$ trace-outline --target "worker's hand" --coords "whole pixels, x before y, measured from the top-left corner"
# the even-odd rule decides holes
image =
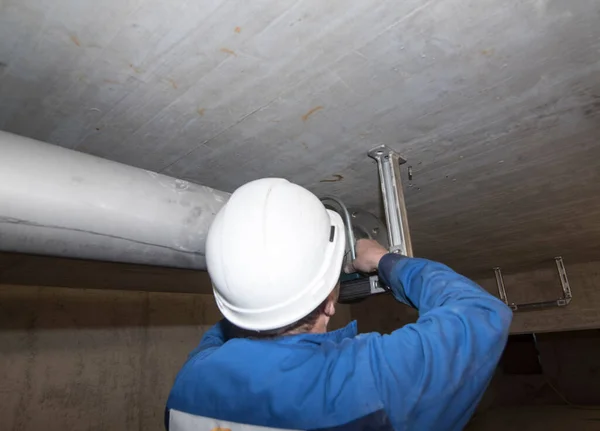
[[[384,255],[388,253],[388,250],[376,241],[369,239],[361,239],[357,241],[356,250],[357,257],[352,264],[345,268],[345,273],[350,273],[358,271],[366,273],[370,273],[377,270],[379,262]]]

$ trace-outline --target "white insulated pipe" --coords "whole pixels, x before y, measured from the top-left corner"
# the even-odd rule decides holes
[[[0,131],[0,250],[14,252],[184,268],[205,269],[205,243],[208,229],[217,212],[229,198],[229,194],[185,181]]]

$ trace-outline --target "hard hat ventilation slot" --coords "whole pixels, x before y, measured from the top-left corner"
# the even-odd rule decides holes
[[[330,233],[329,242],[333,242],[335,237],[335,226],[332,225],[330,231]]]

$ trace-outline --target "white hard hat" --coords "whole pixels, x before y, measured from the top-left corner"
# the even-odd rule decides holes
[[[206,247],[206,261],[218,307],[224,316],[236,326],[250,330],[267,330],[280,328],[293,323],[306,316],[325,300],[338,282],[345,248],[345,233],[342,219],[336,212],[326,209],[316,196],[304,188],[279,178],[267,178],[250,182],[236,190],[222,209],[218,213],[209,230]]]

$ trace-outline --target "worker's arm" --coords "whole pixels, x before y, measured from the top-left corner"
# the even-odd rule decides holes
[[[204,333],[199,345],[190,354],[188,358],[191,358],[202,352],[205,352],[212,348],[219,347],[224,344],[227,339],[227,334],[229,330],[229,322],[223,319],[217,323]]]
[[[471,281],[442,264],[423,259],[408,258],[393,254],[380,255],[386,250],[380,249],[375,255],[380,276],[392,290],[396,299],[418,308],[420,316],[416,323],[407,325],[388,335],[371,337],[368,344],[369,358],[376,386],[393,423],[408,425],[418,423],[421,429],[462,429],[474,411],[492,376],[507,340],[512,313],[506,305]]]

